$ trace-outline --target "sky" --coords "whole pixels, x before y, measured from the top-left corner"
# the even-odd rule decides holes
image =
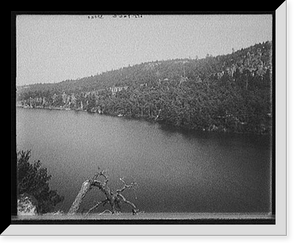
[[[16,86],[39,83],[55,83],[69,79],[76,79],[102,73],[110,70],[150,61],[184,58],[202,58],[209,54],[214,56],[231,53],[232,49],[236,50],[248,47],[258,43],[272,40],[272,15],[144,15],[139,18],[124,18],[119,17],[115,18],[111,15],[104,15],[100,18],[92,18],[88,15],[18,15],[16,22]]]

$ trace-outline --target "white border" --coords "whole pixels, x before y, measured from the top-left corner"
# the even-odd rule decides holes
[[[287,164],[287,0],[276,10],[276,49],[275,47],[276,55],[276,125],[276,163],[276,216],[275,220],[277,229],[282,231],[280,235],[287,235]]]
[[[287,60],[286,56],[287,22],[287,0],[276,10],[276,104],[276,212],[275,225],[182,225],[11,225],[1,234],[5,236],[14,235],[55,235],[60,236],[64,235],[85,236],[104,235],[102,236],[112,235],[116,236],[121,235],[135,235],[139,236],[148,235],[160,236],[171,235],[189,235],[193,236],[198,235],[256,235],[260,236],[265,235],[287,235],[287,195],[286,191],[287,163],[287,124],[287,103]]]

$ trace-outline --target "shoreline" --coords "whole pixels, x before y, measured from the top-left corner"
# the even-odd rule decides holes
[[[122,118],[129,120],[136,120],[145,121],[154,124],[158,124],[163,126],[167,126],[171,127],[175,130],[188,131],[192,132],[207,133],[221,134],[246,135],[267,136],[272,136],[272,133],[259,133],[247,132],[229,131],[221,129],[213,129],[215,130],[204,129],[198,128],[200,129],[195,129],[184,126],[178,126],[165,122],[159,122],[159,120],[141,117],[130,117],[125,115],[125,116],[121,114],[109,114],[99,113],[95,111],[90,111],[82,109],[74,109],[63,107],[57,107],[53,106],[49,107],[35,106],[35,107],[19,105],[16,105],[16,108],[31,109],[38,109],[51,110],[66,111],[85,112],[91,114],[103,115],[106,116]],[[218,126],[212,125],[216,127]]]

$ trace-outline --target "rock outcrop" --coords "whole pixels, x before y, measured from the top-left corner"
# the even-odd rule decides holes
[[[32,195],[27,194],[23,194],[21,195],[20,195],[17,201],[17,211],[18,215],[36,215],[38,214],[37,210],[37,206],[38,202],[37,201]]]

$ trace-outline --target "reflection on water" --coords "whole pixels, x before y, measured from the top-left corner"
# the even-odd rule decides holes
[[[136,192],[129,190],[123,194],[141,209],[148,212],[269,212],[270,162],[270,137],[209,133],[181,130],[142,121],[89,114],[84,112],[17,109],[17,144],[18,150],[32,149],[32,160],[40,159],[43,164],[52,176],[51,187],[58,190],[59,194],[64,195],[66,199],[57,208],[67,212],[80,188],[83,181],[93,176],[98,167],[108,170],[110,178],[110,185],[113,189],[123,186],[119,179],[124,176],[126,181],[130,182],[134,180],[139,184]],[[105,197],[95,189],[89,192],[81,208],[89,208],[97,201],[101,200]],[[123,211],[130,211],[125,205]]]

